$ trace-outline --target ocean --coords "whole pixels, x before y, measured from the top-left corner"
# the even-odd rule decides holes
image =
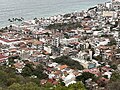
[[[9,18],[18,18],[22,17],[26,20],[33,19],[35,17],[39,17],[37,18],[43,17],[47,17],[59,14],[61,14],[77,11],[85,10],[100,3],[103,3],[107,1],[111,1],[109,0],[0,0],[0,27],[2,27],[11,24],[8,21]]]

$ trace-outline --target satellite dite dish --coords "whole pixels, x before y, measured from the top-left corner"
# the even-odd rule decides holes
[[[117,68],[120,72],[120,63],[117,67]]]

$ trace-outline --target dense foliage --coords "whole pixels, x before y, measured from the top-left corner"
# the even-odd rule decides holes
[[[120,73],[118,72],[114,72],[111,77],[111,82],[113,82],[120,81]]]
[[[117,43],[115,39],[114,38],[110,38],[110,43],[109,41],[108,46],[116,45]]]
[[[112,75],[110,81],[107,86],[108,89],[111,90],[120,90],[120,73],[115,71]]]
[[[16,73],[16,69],[12,66],[13,67],[4,66],[0,66],[0,90],[51,90],[49,89],[54,90],[76,90],[77,87],[77,90],[85,90],[85,89],[84,85],[80,82],[78,82],[75,84],[73,84],[67,87],[62,84],[59,84],[55,86],[54,85],[50,83],[46,83],[45,85],[41,85],[40,82],[41,79],[46,79],[47,81],[47,76],[44,72],[45,68],[44,70],[44,67],[40,64],[36,66],[35,67],[33,63],[26,63],[25,68],[24,66],[23,70],[21,74]],[[33,76],[37,76],[38,77],[33,77]]]
[[[83,68],[83,66],[77,61],[73,60],[68,56],[60,56],[62,57],[58,57],[52,61],[54,61],[54,62],[64,65],[65,64],[69,66],[71,68],[82,70]]]
[[[29,83],[23,84],[21,85],[17,83],[15,83],[7,88],[9,89],[7,90],[86,90],[84,86],[81,82],[79,82],[75,84],[69,85],[68,87],[59,85],[58,84],[55,88],[52,84],[48,83],[45,85],[40,87],[36,84],[31,82]]]
[[[91,73],[87,72],[83,72],[82,75],[76,77],[76,80],[79,81],[85,82],[87,79],[91,78],[91,79],[95,78],[95,75]]]
[[[33,76],[31,75],[36,76],[38,77],[36,78],[43,79],[44,79],[48,77],[47,74],[43,73],[44,71],[44,69],[42,65],[41,64],[37,65],[34,69],[34,67],[32,63],[27,63],[29,64],[26,64],[22,71],[22,74],[24,77],[29,76]]]
[[[50,25],[45,28],[47,28],[51,30],[52,29],[57,29],[64,30],[68,30],[75,29],[79,27],[79,28],[82,27],[80,23],[81,22],[72,23],[68,22],[70,23],[58,23],[50,24]]]
[[[15,83],[17,83],[17,85],[25,84],[29,82],[33,82],[38,85],[40,85],[40,80],[44,78],[47,78],[47,76],[44,72],[43,74],[43,67],[40,65],[39,64],[36,68],[32,68],[34,67],[30,64],[26,64],[26,65],[23,70],[22,73],[23,74],[17,74],[17,73],[16,69],[12,66],[13,67],[4,66],[0,66],[0,87],[4,89],[2,90],[6,90],[7,88],[8,87]],[[36,78],[31,77],[32,74],[33,76],[33,74],[37,76]],[[19,90],[19,89],[9,89],[12,90]],[[30,89],[31,90],[38,90],[36,89]],[[20,90],[23,90],[25,89],[21,89]],[[30,90],[28,89],[26,89],[25,90]]]

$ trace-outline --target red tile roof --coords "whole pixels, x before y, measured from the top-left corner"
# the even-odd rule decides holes
[[[1,54],[0,55],[0,59],[3,59],[8,57],[9,56],[5,56]]]
[[[0,54],[0,62],[4,62],[6,58],[7,60],[8,56],[3,56],[5,55]]]
[[[89,72],[98,76],[100,75],[100,72],[98,68],[94,68],[92,69],[86,69],[82,71],[85,72]]]
[[[67,65],[62,65],[58,68],[60,68],[60,70],[64,69],[68,67]]]
[[[0,38],[1,41],[7,42],[10,43],[8,42],[20,41],[19,39],[11,40],[6,39],[2,38]]]
[[[41,41],[36,41],[35,40],[34,45],[40,45],[44,43]]]

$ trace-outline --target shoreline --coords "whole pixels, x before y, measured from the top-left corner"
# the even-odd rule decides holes
[[[42,16],[44,17],[39,16],[41,17],[37,17],[36,15],[36,19],[37,18],[48,18],[59,15],[63,15],[76,12],[76,11],[79,12],[84,11],[82,10],[86,11],[90,8],[95,6],[98,5],[99,4],[93,5],[92,5],[89,7],[83,8],[85,9],[75,10],[71,12],[71,11],[66,12],[66,11],[62,13],[59,13],[51,15],[46,15],[48,14],[44,15]],[[6,25],[2,25],[1,24],[0,29],[10,25],[10,23],[7,23],[7,19],[6,21]],[[25,21],[30,21],[34,19],[35,17],[31,17],[33,18],[25,19]],[[102,4],[106,2],[106,1],[102,3],[98,3],[101,4]],[[17,17],[12,17],[15,18]],[[22,15],[21,17],[23,17]],[[8,17],[8,19],[9,19],[9,18]],[[3,20],[3,22],[4,22],[4,21]],[[16,23],[15,22],[15,24],[16,24]]]
[[[98,5],[94,5],[94,6],[87,8],[87,10],[85,9],[80,10],[80,11],[76,11],[76,10],[73,12],[61,13],[54,15],[43,17],[34,17],[33,19],[29,19],[22,21],[25,22],[34,20],[34,18],[40,19],[41,18],[45,18],[45,19],[49,18],[60,15],[64,15],[63,16],[67,14],[78,13],[82,12],[83,11],[85,11],[85,13],[88,9],[94,7]],[[9,25],[1,26],[0,25],[0,29],[10,26],[12,24],[7,24]],[[17,22],[15,23],[13,24],[15,24],[19,23]],[[13,18],[14,18],[14,17],[13,16]],[[23,18],[24,18],[24,17],[23,16]],[[9,18],[8,17],[8,19],[9,19]]]

